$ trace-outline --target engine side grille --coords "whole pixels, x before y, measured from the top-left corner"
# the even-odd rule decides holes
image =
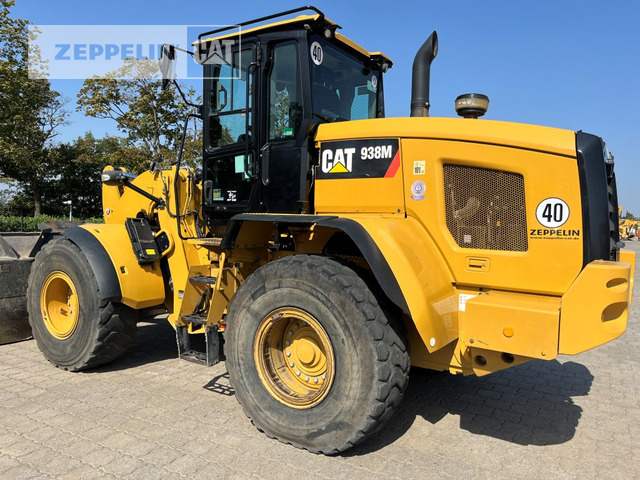
[[[446,223],[449,230],[458,245],[463,248],[469,248],[508,251],[527,251],[528,245],[524,180],[522,175],[511,172],[452,164],[445,164],[443,168],[445,193]]]

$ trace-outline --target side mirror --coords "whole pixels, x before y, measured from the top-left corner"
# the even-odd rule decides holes
[[[163,44],[162,47],[159,62],[159,66],[162,78],[162,89],[165,90],[168,86],[176,77],[176,56],[175,47],[172,45]]]

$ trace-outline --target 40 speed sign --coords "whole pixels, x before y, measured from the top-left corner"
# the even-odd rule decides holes
[[[561,199],[553,197],[544,200],[536,207],[536,217],[539,223],[545,227],[550,228],[557,228],[563,225],[568,220],[570,213],[567,203]]]

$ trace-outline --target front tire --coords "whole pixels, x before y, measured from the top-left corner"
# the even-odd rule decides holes
[[[28,283],[27,302],[30,323],[37,345],[45,357],[55,366],[72,371],[84,370],[108,363],[123,355],[128,349],[135,335],[139,312],[119,303],[102,301],[94,274],[83,252],[66,237],[58,237],[45,245],[35,258]]]
[[[234,298],[227,318],[226,345],[227,366],[236,397],[253,423],[268,435],[286,443],[318,453],[332,454],[343,451],[376,434],[395,411],[401,400],[408,381],[409,361],[399,316],[382,308],[364,280],[356,272],[335,260],[318,256],[296,255],[277,260],[259,269],[247,279]]]

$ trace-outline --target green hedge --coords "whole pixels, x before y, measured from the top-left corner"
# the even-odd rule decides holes
[[[68,220],[68,218],[59,218],[46,215],[42,215],[35,217],[0,216],[0,232],[18,232],[23,231],[27,232],[34,231],[38,231],[38,224],[46,222],[63,222]],[[103,218],[88,218],[90,219],[80,220],[86,223],[104,223]],[[80,219],[74,219],[74,221],[78,221]]]

